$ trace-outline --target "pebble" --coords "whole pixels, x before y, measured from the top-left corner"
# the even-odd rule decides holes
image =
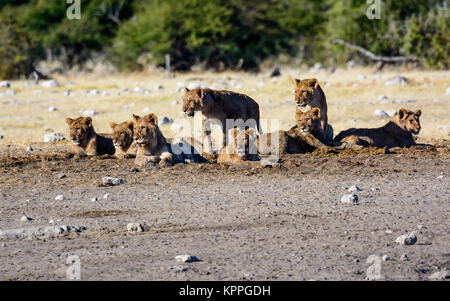
[[[32,152],[33,150],[34,149],[30,146],[29,145],[26,149],[27,152]]]
[[[173,122],[173,120],[168,117],[164,116],[166,117],[163,117],[161,124],[166,125],[164,124],[169,124]]]
[[[405,245],[413,245],[417,242],[417,238],[415,234],[411,233],[412,234],[405,234],[398,237],[395,241],[400,244]]]
[[[377,110],[374,112],[374,116],[377,117],[389,117],[389,116],[385,111],[381,110]]]
[[[21,219],[22,222],[27,222],[32,220],[32,218],[26,216],[22,216]]]
[[[96,197],[95,197],[91,199],[91,202],[97,202],[100,200]]]
[[[400,256],[400,260],[404,261],[408,261],[409,259],[407,255],[408,254],[403,254]]]
[[[108,193],[106,194],[104,194],[103,199],[108,199],[112,196]]]
[[[58,87],[59,85],[59,83],[55,80],[48,80],[41,83],[42,88],[43,87],[46,88]]]
[[[442,271],[436,272],[429,276],[428,279],[433,280],[450,279],[450,270],[446,270]]]
[[[64,96],[70,97],[68,96],[73,96],[73,94],[71,90],[67,90],[64,92]]]
[[[1,81],[0,84],[0,88],[9,88],[11,85],[9,81]]]
[[[45,238],[52,237],[70,232],[81,232],[87,229],[85,226],[72,226],[65,225],[61,226],[51,226],[41,227],[23,228],[19,228],[4,230],[0,230],[0,239],[26,239]]]
[[[357,192],[362,190],[356,185],[351,186],[348,190],[348,192]]]
[[[341,203],[351,204],[355,204],[358,203],[358,196],[355,194],[345,194],[341,199]]]
[[[174,272],[177,273],[185,272],[190,268],[187,266],[175,266],[172,268],[176,271]]]
[[[195,262],[199,261],[197,257],[190,255],[184,254],[186,255],[179,255],[175,257],[176,261],[181,262]]]
[[[57,201],[61,201],[64,200],[64,196],[63,195],[59,195],[55,197],[56,202]]]
[[[396,76],[390,79],[385,82],[385,85],[405,85],[407,83],[408,79],[406,77],[400,76]]]
[[[65,140],[65,139],[60,133],[56,132],[55,132],[53,133],[52,133],[44,135],[43,140],[43,142],[47,143],[59,141]]]
[[[361,261],[359,260],[361,259],[358,258],[354,259],[355,264],[356,263],[359,263]]]
[[[93,109],[88,109],[81,112],[81,113],[83,117],[91,117],[97,114]]]
[[[394,232],[392,230],[388,229],[384,231],[386,232],[384,233],[388,234],[392,234]]]
[[[131,233],[143,232],[144,230],[142,225],[138,223],[129,223],[127,226],[127,231]]]
[[[164,88],[161,84],[156,84],[154,88],[156,91],[161,90],[165,89]]]
[[[0,132],[0,140],[4,139],[4,134],[1,134]]]
[[[386,262],[386,261],[390,260],[390,257],[387,255],[383,255],[382,257],[382,261]]]
[[[105,177],[103,177],[103,185],[108,185],[115,186],[120,185],[125,183],[125,179],[121,178]]]
[[[48,111],[51,112],[57,111],[57,108],[52,106],[48,108]]]
[[[62,179],[66,177],[67,176],[63,173],[62,173],[55,175],[55,178],[60,179]]]

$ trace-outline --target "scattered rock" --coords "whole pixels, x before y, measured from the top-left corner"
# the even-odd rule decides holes
[[[55,197],[56,202],[57,201],[61,201],[64,200],[64,196],[63,195],[59,195]]]
[[[66,225],[62,226],[49,226],[43,227],[21,228],[5,230],[0,230],[0,239],[29,239],[48,238],[53,237],[67,233],[72,232],[78,233],[86,230],[87,228],[84,226],[69,226]]]
[[[101,92],[99,90],[93,89],[94,90],[90,90],[89,93],[89,94],[94,95],[100,95]]]
[[[48,111],[51,112],[57,111],[57,108],[52,106],[48,108]]]
[[[354,259],[355,264],[356,263],[359,263],[361,261],[359,260],[361,259],[358,258]]]
[[[151,93],[152,92],[148,89],[143,88],[139,87],[135,87],[134,91],[137,93],[143,94],[147,95]]]
[[[384,233],[388,234],[392,234],[394,232],[392,230],[388,229],[384,231],[386,232]]]
[[[56,132],[55,132],[53,133],[52,133],[44,135],[43,140],[43,142],[48,143],[60,141],[65,140],[65,139],[60,133]]]
[[[428,279],[433,280],[439,280],[446,279],[450,279],[450,270],[444,270],[442,271],[436,272],[429,276]]]
[[[281,72],[279,67],[277,64],[272,71],[270,75],[270,77],[277,77],[281,76]]]
[[[412,234],[405,234],[398,237],[395,241],[400,244],[405,245],[413,245],[417,242],[417,238],[415,234],[411,233]]]
[[[405,85],[407,83],[408,79],[406,77],[400,76],[396,76],[390,79],[385,82],[385,85]]]
[[[382,257],[382,261],[386,262],[386,261],[390,260],[390,257],[387,255],[383,255]]]
[[[98,197],[95,197],[91,199],[91,202],[98,202],[99,201]]]
[[[27,152],[32,152],[33,150],[34,149],[30,146],[29,145],[26,149]]]
[[[156,91],[161,90],[165,89],[164,88],[161,84],[156,84],[154,88]]]
[[[382,101],[380,100],[386,100],[389,98],[385,95],[380,95],[378,96],[378,100]]]
[[[120,185],[125,183],[125,179],[121,178],[105,177],[103,177],[103,185],[107,185],[114,186]]]
[[[130,172],[135,173],[139,172],[139,169],[133,167],[133,168],[130,169]]]
[[[377,110],[374,112],[374,116],[377,117],[389,117],[389,116],[385,111],[381,110]]]
[[[151,112],[149,111],[151,111],[149,107],[147,107],[143,109],[142,112],[142,113],[147,114]]]
[[[26,216],[22,216],[20,220],[23,222],[27,222],[32,220],[32,218]]]
[[[112,196],[108,193],[106,194],[104,194],[103,199],[108,199]]]
[[[164,116],[161,122],[162,125],[169,124],[173,122],[174,121],[170,118],[165,116],[165,118]]]
[[[400,256],[400,260],[404,261],[408,261],[409,259],[407,255],[408,254],[403,254]]]
[[[91,117],[97,114],[93,109],[89,109],[82,111],[82,113],[81,113],[83,117]]]
[[[268,158],[264,158],[260,160],[261,167],[271,167],[278,166],[281,164],[278,161],[278,159]]]
[[[358,196],[355,194],[345,194],[341,199],[341,203],[350,204],[354,204],[358,203]]]
[[[176,274],[177,273],[186,272],[189,268],[188,266],[174,266],[173,268]]]
[[[179,255],[175,257],[176,261],[181,262],[195,262],[199,261],[197,257],[190,255],[184,254],[186,255]]]
[[[0,140],[4,139],[4,134],[1,134],[0,132]]]
[[[60,174],[55,175],[55,178],[60,179],[62,179],[66,177],[67,176],[63,173],[58,173]]]
[[[67,90],[64,92],[64,96],[68,97],[73,96],[74,96],[71,90]]]
[[[357,77],[358,80],[363,81],[367,78],[366,76],[362,74],[358,74]]]
[[[0,84],[0,88],[10,88],[11,85],[9,81],[1,81]]]
[[[397,114],[397,110],[393,109],[395,110],[389,110],[385,111],[388,115],[389,117],[393,117]]]
[[[362,190],[356,185],[351,186],[348,190],[348,192],[357,192]]]
[[[55,80],[48,80],[43,82],[42,81],[41,86],[45,88],[49,88],[58,87],[59,85],[59,83]]]
[[[127,231],[131,233],[134,233],[143,232],[144,230],[142,225],[138,223],[129,223],[127,226]]]

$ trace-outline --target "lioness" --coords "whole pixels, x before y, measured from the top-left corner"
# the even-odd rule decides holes
[[[228,142],[226,146],[221,151],[217,158],[217,163],[233,163],[237,164],[242,163],[245,161],[257,161],[260,159],[258,155],[257,146],[257,135],[254,129],[250,128],[246,130],[241,130],[234,128],[229,130],[228,137]]]
[[[294,80],[295,86],[295,99],[297,107],[296,110],[305,113],[309,111],[313,108],[319,108],[321,113],[320,115],[321,127],[324,133],[325,138],[329,140],[333,140],[333,131],[332,127],[328,124],[327,111],[327,104],[325,95],[319,84],[319,81],[314,78],[312,79],[306,79],[302,80],[296,79]]]
[[[300,111],[297,111],[297,125],[292,128],[288,131],[277,131],[278,139],[273,145],[272,136],[274,133],[265,134],[258,140],[259,149],[260,153],[264,155],[274,154],[301,153],[311,152],[317,149],[324,149],[332,147],[339,146],[340,143],[333,143],[325,138],[321,127],[320,110],[319,108],[313,108],[313,109],[304,113]]]
[[[347,143],[349,145],[362,146],[367,147],[371,146],[380,148],[385,147],[389,148],[396,147],[409,147],[416,144],[413,135],[418,135],[421,129],[419,118],[421,115],[421,109],[414,112],[403,108],[401,108],[393,118],[385,125],[381,127],[368,129],[364,128],[358,129],[352,128],[341,132],[335,137],[334,141]]]
[[[129,121],[127,122],[123,122],[119,124],[112,122],[111,121],[110,126],[113,131],[113,142],[116,150],[115,152],[115,156],[120,158],[125,157],[132,157],[136,155],[136,145],[133,138],[133,132],[134,122]]]
[[[179,163],[183,163],[187,159],[193,163],[203,162],[207,161],[200,157],[193,145],[196,143],[187,138],[174,138],[170,144],[163,135],[158,126],[158,117],[154,114],[149,114],[141,118],[140,116],[133,115],[134,123],[133,134],[137,149],[135,164],[139,166],[145,166],[150,163],[162,166],[170,166]]]
[[[223,146],[225,146],[227,126],[226,121],[229,120],[231,121],[242,120],[247,128],[252,127],[260,132],[260,116],[259,105],[253,99],[246,95],[229,91],[206,89],[208,88],[198,88],[191,90],[185,88],[185,93],[182,110],[188,117],[193,117],[195,111],[201,111],[202,115],[202,142],[205,148],[205,152],[210,153],[212,149],[210,122],[214,119],[220,121],[223,133]],[[205,137],[207,140],[205,144]]]
[[[80,154],[85,154],[93,156],[97,156],[107,154],[112,155],[116,152],[113,144],[112,139],[101,136],[96,133],[92,124],[92,117],[80,117],[75,119],[66,118],[66,122],[69,126],[70,132],[70,137],[75,151]]]

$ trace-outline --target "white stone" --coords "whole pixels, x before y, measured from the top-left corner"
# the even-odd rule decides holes
[[[127,231],[131,233],[143,232],[144,230],[142,225],[138,223],[129,223],[127,226]]]
[[[62,195],[57,195],[55,198],[56,201],[60,201],[64,200],[64,196],[61,194]]]
[[[27,152],[32,152],[33,150],[34,149],[30,146],[29,145],[26,149]]]
[[[175,258],[177,262],[197,262],[198,260],[198,258],[194,256],[185,254],[186,255],[177,255]]]
[[[9,81],[1,81],[0,84],[0,88],[9,88],[11,85]]]
[[[57,236],[65,233],[72,232],[81,232],[87,229],[85,226],[70,226],[64,225],[62,226],[50,226],[40,227],[24,228],[20,228],[4,230],[0,230],[0,239],[30,239],[47,238]]]
[[[398,237],[395,241],[400,244],[405,245],[413,245],[417,242],[417,238],[415,234],[413,233],[409,234],[405,234]]]
[[[385,85],[405,85],[407,83],[408,79],[402,76],[396,76],[390,79],[385,82]]]
[[[385,111],[381,110],[377,110],[374,112],[374,116],[377,117],[389,117],[389,116]]]
[[[81,113],[83,117],[91,117],[97,114],[93,109],[89,109],[82,111],[82,113]]]
[[[108,199],[112,196],[108,193],[106,194],[104,194],[103,199]]]
[[[341,203],[350,204],[354,204],[358,203],[358,196],[355,194],[345,194],[341,199]]]
[[[383,261],[385,262],[391,259],[390,258],[388,255],[383,255],[382,258]]]
[[[49,88],[58,87],[59,85],[59,83],[55,80],[48,80],[43,82],[42,81],[41,86],[45,88]]]
[[[22,216],[21,219],[22,222],[27,222],[32,220],[32,218],[26,216]]]
[[[95,90],[91,90],[88,92],[92,95],[99,95],[101,92],[99,90],[93,89]]]
[[[52,106],[48,108],[48,111],[51,112],[57,111],[57,108]]]
[[[362,190],[356,185],[351,186],[348,190],[348,192],[357,192]]]
[[[65,140],[65,138],[59,133],[56,132],[52,133],[44,135],[43,140],[43,142],[47,143],[59,141]]]
[[[95,197],[91,199],[91,202],[98,202],[99,199],[96,197]]]
[[[114,186],[123,184],[125,183],[125,179],[121,178],[105,177],[103,177],[103,185],[110,185]]]
[[[164,88],[161,84],[156,84],[154,88],[156,91],[161,90],[165,89]]]

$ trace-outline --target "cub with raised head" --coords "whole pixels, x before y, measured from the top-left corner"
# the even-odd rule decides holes
[[[327,111],[327,104],[325,95],[319,84],[319,81],[314,78],[312,79],[303,79],[305,80],[296,79],[294,80],[295,88],[295,93],[296,111],[302,111],[300,112],[305,113],[315,108],[320,108],[320,119],[321,127],[327,140],[333,140],[333,131],[332,127],[328,124]]]
[[[69,126],[70,132],[70,137],[75,151],[79,154],[86,154],[92,156],[98,156],[107,154],[110,155],[114,155],[115,149],[113,144],[112,139],[99,135],[96,133],[92,124],[92,117],[80,117],[75,119],[66,118],[66,122]]]
[[[130,121],[126,121],[128,122],[123,122],[119,124],[112,122],[111,121],[110,126],[113,131],[113,142],[116,150],[115,152],[115,156],[120,158],[127,157],[132,157],[136,155],[137,150],[135,142],[134,143],[133,132],[134,122]]]
[[[206,88],[198,88],[191,90],[185,88],[185,93],[182,110],[188,117],[193,117],[195,111],[202,111],[202,142],[205,148],[205,152],[210,153],[212,150],[211,133],[210,124],[214,119],[220,121],[223,134],[223,146],[225,146],[227,131],[227,126],[226,121],[229,120],[233,121],[242,120],[247,128],[251,127],[260,132],[260,116],[259,105],[253,99],[246,95],[229,91],[219,90],[214,90]]]
[[[401,108],[393,118],[384,126],[377,128],[363,128],[357,129],[353,128],[340,132],[333,141],[345,143],[349,145],[367,147],[371,146],[381,148],[385,147],[389,148],[398,147],[409,147],[416,144],[415,140],[413,135],[418,135],[421,129],[419,117],[421,116],[421,109],[414,112],[403,108]]]

